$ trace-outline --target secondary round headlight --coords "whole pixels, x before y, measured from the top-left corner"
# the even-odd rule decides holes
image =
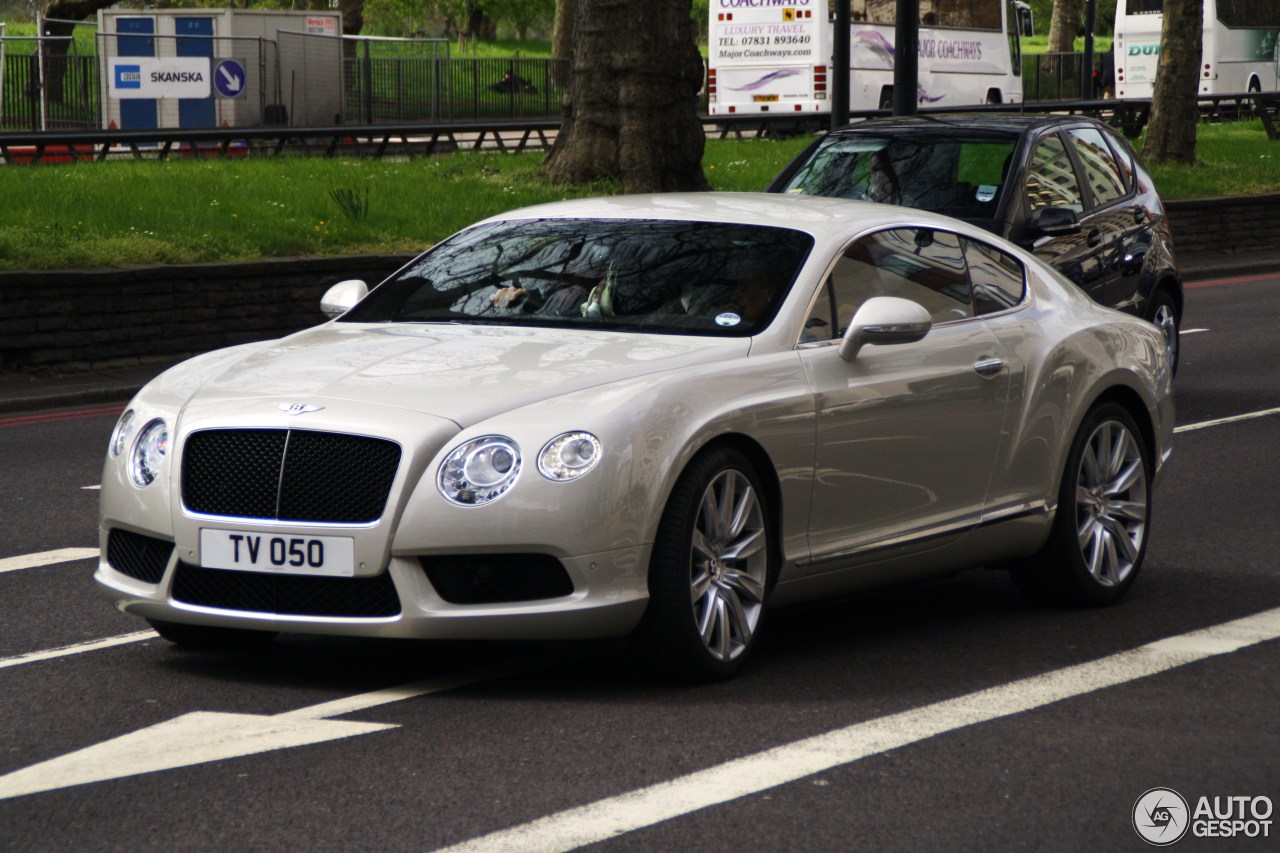
[[[538,464],[539,471],[546,477],[554,481],[570,481],[582,476],[594,468],[601,457],[601,444],[595,436],[586,432],[569,432],[556,437],[546,444],[539,455]]]
[[[146,424],[140,432],[133,448],[129,466],[129,475],[133,483],[140,488],[148,485],[158,477],[163,467],[167,455],[169,436],[167,424],[162,419],[154,419]]]
[[[521,469],[521,457],[518,445],[510,439],[502,436],[485,436],[469,442],[451,452],[441,466],[438,483],[441,493],[453,503],[465,506],[481,505],[493,501],[508,491],[515,484]]]
[[[123,453],[128,445],[129,440],[133,435],[135,415],[134,411],[130,409],[123,413],[113,431],[109,446],[109,453],[112,458],[117,458]]]

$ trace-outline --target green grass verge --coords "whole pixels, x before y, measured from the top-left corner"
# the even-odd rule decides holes
[[[49,167],[0,166],[0,269],[73,268],[420,250],[480,218],[527,205],[566,198],[617,193],[619,185],[605,181],[582,187],[553,187],[540,176],[541,151],[516,155],[465,153],[400,162],[312,158],[263,158],[216,160],[125,161]],[[1155,167],[1151,172],[1165,199],[1280,191],[1280,143],[1268,142],[1259,122],[1200,126],[1199,164],[1195,167]],[[780,141],[708,141],[703,169],[716,190],[758,191],[811,140],[796,138]]]

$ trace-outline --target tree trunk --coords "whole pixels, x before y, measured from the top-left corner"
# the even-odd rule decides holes
[[[605,177],[619,177],[626,192],[660,192],[710,189],[700,164],[706,140],[697,115],[697,93],[703,80],[703,65],[694,40],[690,0],[649,0],[643,4],[621,0],[579,0],[571,79],[561,129],[543,168],[554,183],[581,183]]]
[[[1196,131],[1199,113],[1197,100],[1202,43],[1203,0],[1165,0],[1160,52],[1152,103],[1151,115],[1143,150],[1143,158],[1150,162],[1173,162],[1191,165],[1195,162]]]
[[[569,63],[573,54],[573,39],[577,13],[577,0],[557,0],[556,4],[552,40],[552,80],[557,85],[564,85],[569,75],[570,69]]]
[[[1082,0],[1055,0],[1052,15],[1046,50],[1047,53],[1074,53],[1074,43],[1080,23],[1081,17]]]
[[[1059,72],[1059,67],[1062,61],[1060,54],[1074,53],[1074,42],[1079,24],[1082,0],[1055,0],[1053,7],[1045,55],[1040,58],[1039,72],[1043,76],[1056,76]]]
[[[54,0],[43,9],[43,17],[55,19],[44,24],[44,36],[73,36],[75,28],[72,22],[92,17],[99,10],[112,6],[118,0]],[[67,69],[67,56],[70,46],[68,38],[45,43],[45,86],[51,103],[62,103],[64,99],[63,85]],[[32,72],[28,80],[37,81],[36,56],[32,55]]]

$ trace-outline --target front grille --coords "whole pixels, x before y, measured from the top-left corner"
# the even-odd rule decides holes
[[[392,617],[400,613],[401,606],[389,571],[373,577],[352,578],[316,577],[208,569],[179,562],[175,573],[171,596],[177,602],[219,609],[279,615],[358,618]]]
[[[109,531],[107,550],[107,561],[113,569],[134,579],[153,584],[160,582],[174,547],[174,543],[119,529]]]
[[[562,597],[574,593],[573,583],[563,565],[555,558],[542,554],[497,554],[472,556],[419,557],[419,561],[433,587],[445,601],[456,604],[480,604],[536,600]]]
[[[188,510],[200,514],[285,521],[335,523],[371,523],[382,516],[401,456],[399,445],[379,438],[302,430],[251,429],[247,430],[209,430],[193,433],[186,441],[182,466],[182,500]]]

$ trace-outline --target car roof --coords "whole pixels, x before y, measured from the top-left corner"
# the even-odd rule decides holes
[[[1012,113],[984,113],[970,112],[886,117],[871,117],[832,131],[835,136],[868,132],[925,134],[936,133],[943,136],[975,132],[996,135],[1019,136],[1032,129],[1047,127],[1098,123],[1087,116],[1072,115]]]
[[[806,232],[819,239],[831,238],[850,233],[851,228],[915,224],[944,228],[969,227],[951,218],[911,208],[844,199],[794,194],[762,193],[702,192],[612,196],[561,201],[514,210],[488,218],[484,222],[547,218],[580,219],[639,219],[712,222],[780,227]]]

